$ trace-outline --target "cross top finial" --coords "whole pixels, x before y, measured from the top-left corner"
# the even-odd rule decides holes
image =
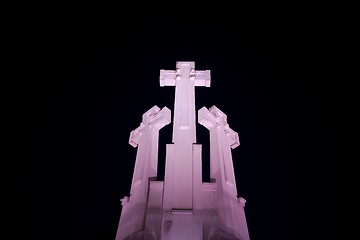
[[[192,69],[196,68],[195,67],[195,62],[187,61],[182,62],[184,61],[177,61],[176,64],[176,68],[178,69],[182,67],[180,66],[187,66],[191,68]]]
[[[227,121],[227,115],[214,105],[213,106],[209,108],[210,112],[213,114],[217,117],[217,122],[224,125],[224,126],[228,124]]]

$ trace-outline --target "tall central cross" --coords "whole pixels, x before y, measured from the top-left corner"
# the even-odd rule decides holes
[[[172,209],[193,209],[193,144],[196,143],[196,130],[195,97],[195,86],[203,86],[210,87],[210,70],[202,71],[195,71],[195,62],[176,62],[176,70],[160,70],[160,86],[175,86],[175,98],[173,124],[173,130],[172,141],[174,145],[174,153],[171,165],[172,165],[172,173],[166,172],[166,174],[172,174],[172,187],[171,194],[172,204],[171,202]]]

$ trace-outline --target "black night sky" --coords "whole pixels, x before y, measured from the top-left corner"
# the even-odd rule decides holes
[[[279,25],[272,22],[237,22],[235,17],[228,20],[204,19],[175,20],[144,19],[128,27],[121,25],[116,29],[96,30],[61,29],[59,34],[48,36],[41,48],[41,63],[33,69],[37,74],[31,85],[32,95],[28,102],[31,113],[31,176],[26,183],[31,200],[31,222],[34,239],[91,240],[114,240],[121,211],[120,199],[129,195],[136,151],[128,142],[130,132],[139,126],[143,113],[155,105],[161,108],[166,106],[173,111],[174,87],[159,87],[159,69],[175,70],[176,61],[194,61],[196,70],[211,70],[211,88],[196,87],[196,110],[215,105],[227,114],[230,127],[239,134],[241,145],[232,151],[238,194],[247,200],[245,210],[251,240],[325,239],[325,235],[333,236],[336,232],[324,221],[333,222],[330,212],[333,202],[334,188],[327,181],[335,152],[333,140],[333,131],[324,120],[323,80],[316,73],[319,56],[316,47],[318,43],[313,36],[313,32],[303,27],[301,21]],[[165,143],[171,143],[172,125],[160,129],[159,164],[159,180],[164,176]],[[208,131],[197,123],[197,143],[203,144],[204,181],[208,181],[209,176],[207,163],[209,146]]]

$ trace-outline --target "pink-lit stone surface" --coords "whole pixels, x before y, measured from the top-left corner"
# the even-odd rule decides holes
[[[238,199],[237,196],[236,182],[234,172],[232,159],[231,148],[234,148],[240,145],[238,134],[230,128],[227,122],[227,116],[219,109],[215,105],[208,110],[204,107],[199,110],[198,115],[199,113],[198,121],[210,131],[210,178],[215,180],[217,187],[217,202],[218,228],[224,232],[229,233],[241,239],[249,239],[249,237],[245,215],[243,209],[245,202],[242,198]]]
[[[177,62],[175,71],[171,70],[160,70],[160,86],[175,86],[175,102],[174,107],[173,134],[174,154],[166,159],[166,164],[171,160],[173,163],[172,169],[165,168],[165,178],[172,178],[171,183],[165,180],[165,186],[164,199],[165,209],[171,208],[176,209],[193,209],[193,174],[199,174],[198,172],[194,173],[193,168],[193,144],[196,143],[196,126],[195,95],[195,86],[210,86],[210,71],[195,71],[195,62]]]
[[[129,140],[129,144],[138,148],[135,162],[135,166],[131,188],[130,197],[126,197],[122,201],[122,211],[116,239],[124,239],[136,232],[139,232],[144,229],[147,206],[149,179],[156,178],[157,174],[158,152],[158,142],[159,130],[166,125],[170,123],[171,119],[171,113],[169,109],[165,107],[162,109],[156,106],[144,113],[142,121],[139,127],[131,132]]]
[[[237,191],[232,159],[231,150],[240,144],[238,134],[230,128],[227,122],[227,117],[221,110],[214,106],[209,109],[203,107],[198,112],[198,122],[210,131],[210,174],[211,182],[202,182],[202,145],[196,143],[195,86],[203,86],[210,87],[210,71],[195,71],[195,62],[176,62],[176,70],[160,70],[160,86],[175,86],[175,95],[172,144],[166,144],[166,156],[164,181],[156,181],[158,155],[158,135],[161,128],[170,123],[170,110],[165,107],[161,110],[156,105],[144,114],[140,127],[131,132],[129,142],[134,147],[138,147],[130,196],[122,199],[122,210],[116,240],[131,239],[194,240],[199,239],[234,239],[249,240],[249,235],[244,211],[245,199],[237,197]]]

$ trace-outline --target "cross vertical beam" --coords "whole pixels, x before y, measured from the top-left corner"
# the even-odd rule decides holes
[[[171,112],[167,107],[161,108],[154,106],[143,114],[141,125],[130,133],[129,142],[130,146],[137,147],[137,152],[133,176],[130,193],[130,197],[125,197],[121,200],[123,206],[116,237],[116,240],[122,240],[133,234],[141,234],[145,227],[148,194],[149,188],[149,178],[157,178],[158,146],[159,130],[166,125],[170,123],[171,119]]]
[[[172,209],[193,209],[193,145],[196,141],[195,86],[203,86],[210,87],[210,70],[202,71],[195,71],[195,62],[176,62],[176,70],[160,70],[160,86],[175,86],[175,96],[172,139],[174,146],[174,150],[173,157],[167,157],[167,161],[172,161],[172,163],[167,165],[173,167],[165,169],[165,179],[171,177],[172,186],[165,186],[164,193],[164,201],[170,201]],[[164,205],[168,206],[169,203],[164,202]],[[172,196],[166,196],[168,192]]]
[[[249,235],[244,210],[245,199],[237,197],[236,179],[234,173],[231,149],[233,149],[240,145],[238,133],[232,130],[227,122],[227,115],[215,106],[212,106],[209,110],[203,106],[198,112],[198,122],[210,131],[210,177],[215,180],[217,187],[217,208],[219,220],[219,228],[223,231],[232,234],[240,239],[249,240]]]

